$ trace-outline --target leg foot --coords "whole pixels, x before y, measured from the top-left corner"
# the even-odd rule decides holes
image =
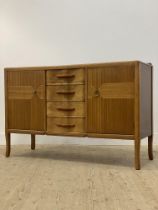
[[[140,139],[138,138],[139,139],[135,139],[135,168],[136,170],[140,170],[141,166],[140,161]]]
[[[149,136],[148,137],[148,152],[149,160],[153,160],[153,135]]]
[[[34,150],[35,150],[35,135],[33,134],[31,134],[31,149]]]
[[[6,157],[9,157],[10,155],[10,149],[11,151],[10,144],[10,136],[11,134],[7,132],[6,133]]]

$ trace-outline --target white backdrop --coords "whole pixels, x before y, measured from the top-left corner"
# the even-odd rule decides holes
[[[152,62],[155,68],[154,77],[154,126],[155,142],[156,142],[158,130],[158,95],[157,91],[158,83],[158,74],[157,70],[158,66],[158,0],[78,0],[0,0],[0,91],[0,144],[4,144],[4,89],[3,68],[10,66],[29,66],[52,65],[103,62],[111,61],[134,60],[141,60],[145,62]],[[82,138],[47,137],[43,136],[38,138],[38,143],[66,143],[89,144],[99,144],[114,143],[118,144],[122,141],[108,141],[101,139],[97,140],[93,139],[93,141]],[[13,135],[13,143],[29,143],[30,136],[18,135]],[[123,145],[129,142],[123,141]]]

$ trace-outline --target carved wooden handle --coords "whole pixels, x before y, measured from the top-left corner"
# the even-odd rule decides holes
[[[66,75],[62,74],[64,75],[56,75],[57,78],[74,78],[76,76],[73,74],[64,74]]]
[[[75,111],[75,108],[59,108],[61,107],[57,108],[57,110],[64,111]]]
[[[61,127],[67,128],[71,128],[75,127],[75,124],[56,124],[56,126]]]
[[[75,91],[59,91],[55,93],[60,94],[64,94],[71,95],[75,94]]]

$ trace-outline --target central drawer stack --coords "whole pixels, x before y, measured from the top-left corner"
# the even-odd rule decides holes
[[[85,131],[85,73],[84,69],[80,68],[76,69],[57,69],[47,70],[46,74],[47,92],[47,133],[54,134],[72,135],[79,134],[83,134]]]

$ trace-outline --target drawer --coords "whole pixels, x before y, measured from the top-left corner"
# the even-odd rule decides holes
[[[73,117],[71,116],[76,117],[74,116],[79,117],[84,117],[85,115],[85,111],[84,102],[75,102],[70,101],[66,102],[47,102],[47,116],[50,117]]]
[[[48,86],[49,84],[58,83],[84,83],[85,78],[84,75],[84,69],[59,69],[55,70],[56,69],[52,70],[48,70],[47,73],[47,77],[46,75],[47,81]]]
[[[84,101],[84,85],[56,85],[52,86],[47,86],[47,100],[54,101]]]
[[[84,118],[58,118],[48,117],[47,120],[47,132],[54,134],[60,134],[77,133],[83,133],[85,131]]]

